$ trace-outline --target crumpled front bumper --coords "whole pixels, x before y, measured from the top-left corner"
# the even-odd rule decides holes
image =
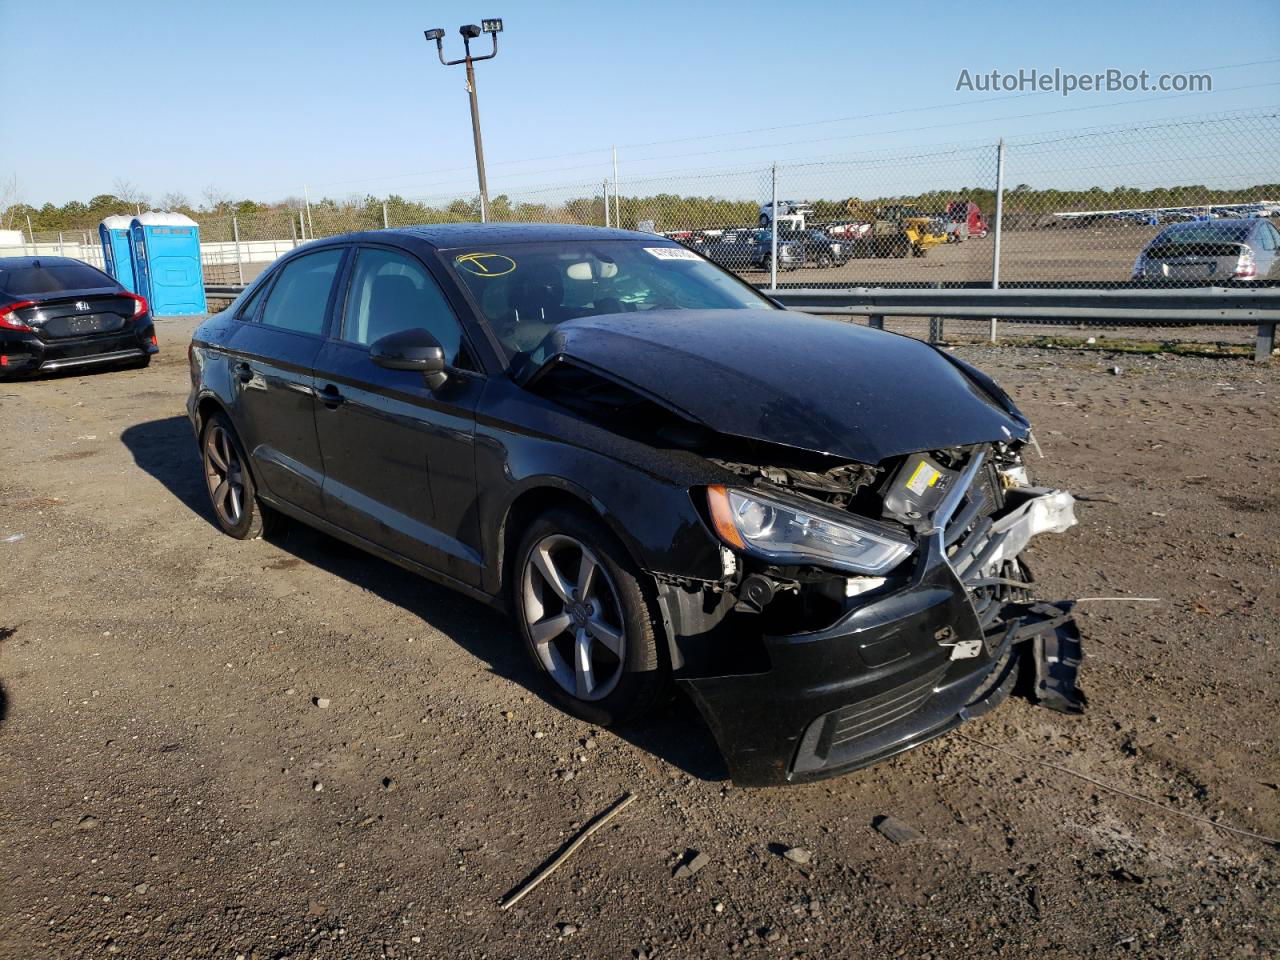
[[[967,719],[965,709],[995,670],[1006,668],[1009,645],[1027,637],[1005,627],[998,609],[979,615],[966,584],[998,562],[1015,557],[1038,532],[1064,530],[1074,523],[1070,493],[1037,489],[1020,504],[984,529],[979,544],[963,544],[965,561],[956,566],[950,558],[960,552],[943,523],[920,538],[915,573],[905,586],[878,596],[851,598],[837,621],[819,631],[764,638],[770,669],[742,675],[677,678],[708,722],[736,784],[763,786],[829,777],[878,762],[947,732]]]

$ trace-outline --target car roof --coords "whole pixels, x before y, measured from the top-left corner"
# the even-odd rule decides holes
[[[0,257],[0,269],[13,269],[33,266],[37,261],[43,267],[69,265],[93,266],[84,261],[69,257],[41,255],[39,256],[16,256]]]
[[[1220,219],[1184,221],[1169,226],[1169,230],[1183,230],[1207,227],[1216,228],[1251,228],[1265,221],[1260,218],[1224,218]]]
[[[385,239],[389,237],[402,237],[424,242],[438,248],[534,242],[622,240],[673,243],[669,238],[657,234],[601,227],[561,224],[519,223],[458,223],[454,224],[426,224],[347,234],[325,239],[331,242]]]

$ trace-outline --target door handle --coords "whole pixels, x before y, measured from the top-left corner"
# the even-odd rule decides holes
[[[345,401],[345,399],[337,387],[332,384],[327,384],[324,388],[317,392],[317,396],[326,407],[330,409],[335,409]]]
[[[244,362],[239,362],[234,365],[233,369],[240,382],[247,383],[252,379],[253,375],[252,369],[248,363]]]

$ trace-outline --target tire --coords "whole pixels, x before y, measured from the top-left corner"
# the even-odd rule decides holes
[[[260,539],[278,527],[281,521],[280,515],[257,498],[254,480],[241,444],[228,418],[221,412],[212,415],[204,426],[201,436],[201,461],[215,521],[221,530],[231,537],[242,540]]]
[[[669,687],[670,670],[662,644],[653,591],[618,540],[598,520],[574,509],[554,508],[533,522],[521,540],[511,578],[512,605],[523,642],[553,701],[570,714],[604,727],[631,721],[652,709]],[[589,582],[585,597],[578,592],[583,577]],[[585,651],[586,671],[577,666]]]
[[[759,215],[758,223],[761,228],[768,228],[770,224],[769,216],[763,213]]]
[[[819,255],[816,261],[816,265],[819,269],[829,267],[836,265],[831,255],[823,253]]]

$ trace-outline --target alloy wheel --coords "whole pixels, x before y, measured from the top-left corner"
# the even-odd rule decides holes
[[[523,611],[528,634],[538,660],[558,686],[581,701],[602,700],[615,688],[625,668],[626,640],[618,591],[598,556],[582,542],[563,534],[552,534],[537,542],[529,553],[522,575]]]
[[[233,528],[239,525],[244,515],[245,485],[244,470],[235,445],[228,431],[218,423],[213,423],[208,430],[204,447],[205,472],[211,501],[218,516],[225,526]]]

